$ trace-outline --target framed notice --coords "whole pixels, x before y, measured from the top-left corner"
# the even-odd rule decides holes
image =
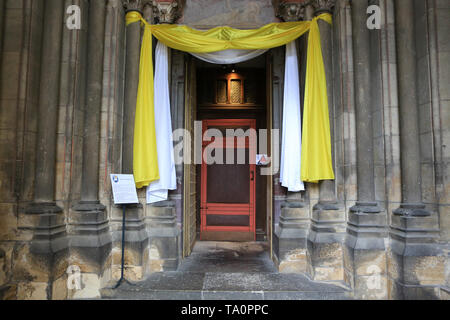
[[[134,177],[133,175],[115,174],[111,174],[110,177],[111,178],[112,190],[115,204],[135,204],[139,203],[137,195],[136,187]]]

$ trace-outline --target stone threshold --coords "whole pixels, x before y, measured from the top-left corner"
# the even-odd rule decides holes
[[[124,283],[117,289],[112,289],[113,283],[101,290],[102,299],[139,300],[347,300],[352,299],[352,291],[344,286],[313,281],[301,274],[257,273],[199,273],[174,271],[151,274],[146,280],[131,285]]]

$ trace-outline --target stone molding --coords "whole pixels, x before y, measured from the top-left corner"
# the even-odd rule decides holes
[[[180,0],[168,1],[159,1],[153,0],[150,4],[153,10],[154,24],[171,24],[176,23],[177,20],[180,19],[183,13],[184,5],[184,1]]]
[[[127,12],[128,11],[137,11],[142,12],[143,7],[145,3],[141,0],[121,0],[123,1],[123,5]],[[147,2],[149,1],[144,1]]]
[[[311,0],[311,5],[314,7],[315,13],[316,16],[323,13],[332,13],[336,3],[336,0]]]
[[[306,0],[302,2],[292,2],[285,0],[273,0],[272,3],[275,10],[275,14],[277,18],[279,18],[285,22],[301,21],[305,19],[305,15],[306,7],[310,1]]]

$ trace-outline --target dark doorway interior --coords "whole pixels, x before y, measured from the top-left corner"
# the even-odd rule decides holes
[[[256,119],[256,130],[267,129],[266,82],[266,58],[264,54],[258,58],[240,64],[223,66],[197,61],[197,121],[219,119]],[[256,241],[267,241],[267,181],[266,176],[261,176],[261,167],[256,166],[255,175],[255,213]],[[197,220],[197,234],[200,235],[201,219],[201,165],[197,165],[196,186]]]

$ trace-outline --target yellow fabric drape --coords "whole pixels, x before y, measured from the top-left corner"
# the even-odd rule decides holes
[[[320,42],[320,35],[317,20],[322,19],[331,24],[331,14],[322,14],[310,21],[279,23],[273,23],[256,30],[240,30],[227,27],[219,27],[206,31],[195,30],[187,26],[175,25],[149,25],[138,12],[129,12],[126,17],[126,24],[141,22],[145,27],[141,50],[140,75],[136,115],[134,143],[134,172],[137,188],[148,186],[151,182],[159,179],[154,121],[152,35],[167,46],[182,51],[196,53],[205,53],[231,49],[251,50],[256,49],[269,49],[285,45],[309,31],[309,38],[303,126],[302,155],[302,164],[301,177],[304,182],[315,182],[322,180],[334,179],[331,157],[331,144],[326,81]]]
[[[328,98],[327,93],[326,78],[321,47],[320,31],[317,22],[311,24],[309,32],[307,55],[307,66],[305,86],[305,94],[303,120],[302,149],[301,162],[301,177],[302,181],[316,183],[320,180],[334,180],[335,178],[332,164],[331,143]],[[331,24],[331,15],[327,14],[321,18]]]
[[[152,36],[150,28],[146,26],[144,32],[141,50],[140,63],[138,92],[135,119],[133,159],[133,169],[136,187],[141,188],[150,184],[151,182],[159,180],[159,175],[156,136],[154,109],[154,90],[153,67]]]

